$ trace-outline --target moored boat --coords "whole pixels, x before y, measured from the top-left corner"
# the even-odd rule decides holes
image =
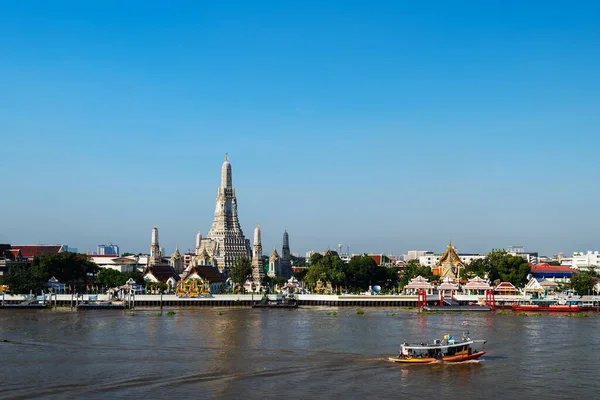
[[[400,363],[422,363],[445,362],[459,362],[477,359],[487,353],[482,349],[487,340],[473,340],[468,337],[467,331],[460,340],[455,340],[453,336],[447,335],[442,339],[437,339],[431,344],[422,343],[420,344],[414,344],[402,343],[398,357],[389,357],[389,361]]]
[[[265,295],[259,302],[255,302],[252,306],[254,308],[298,308],[298,302],[294,295],[290,295],[286,296],[284,295],[279,299],[275,300],[271,300]]]
[[[524,311],[547,312],[580,312],[580,307],[576,304],[552,304],[539,302],[537,303],[525,303],[513,304],[511,308],[514,311]]]

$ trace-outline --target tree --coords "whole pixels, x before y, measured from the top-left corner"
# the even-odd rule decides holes
[[[323,282],[329,281],[334,285],[340,285],[346,283],[345,264],[337,255],[329,255],[323,256],[318,253],[316,253],[311,256],[311,263],[304,280],[310,284],[316,284],[319,280]]]
[[[234,265],[230,272],[231,279],[236,283],[240,284],[240,285],[244,291],[244,284],[247,280],[251,278],[252,274],[252,266],[251,262],[249,258],[245,256],[241,256],[235,259]]]
[[[527,260],[519,256],[514,256],[509,254],[504,250],[493,250],[486,256],[488,271],[488,278],[492,281],[499,279],[502,281],[511,283],[517,287],[523,287],[527,282],[527,276],[531,273],[531,268]]]
[[[138,284],[143,284],[144,282],[142,275],[138,271],[128,272],[122,272],[109,268],[101,268],[96,277],[96,283],[103,286],[108,288],[112,288],[122,286],[130,279],[132,279]]]
[[[290,255],[290,259],[293,266],[298,267],[306,267],[306,258],[304,257],[297,257],[293,255]]]
[[[318,253],[314,253],[310,256],[309,261],[309,265],[315,265],[319,263],[324,256],[322,254]]]
[[[35,266],[29,263],[19,263],[11,265],[10,270],[5,279],[6,283],[9,287],[10,292],[14,294],[25,294],[31,292],[38,293],[46,287],[49,276],[43,269],[38,266]]]
[[[134,254],[129,252],[126,252],[122,254],[121,257],[134,256]]]
[[[293,274],[298,281],[303,281],[309,269],[310,268],[304,267],[297,271],[293,273]]]
[[[585,295],[591,292],[594,286],[599,280],[598,275],[595,270],[595,268],[590,268],[589,270],[583,271],[578,272],[573,275],[570,280],[570,285],[572,289],[580,295]]]
[[[408,284],[410,280],[419,276],[429,279],[433,278],[432,272],[430,267],[421,266],[418,260],[414,259],[409,261],[404,269],[400,274],[399,283],[400,288],[402,288]]]
[[[466,267],[466,275],[468,278],[472,278],[476,276],[481,278],[485,278],[487,273],[490,269],[490,265],[489,258],[485,257],[486,258],[472,260]]]
[[[99,268],[96,264],[89,260],[87,256],[83,254],[68,252],[64,252],[55,254],[38,257],[36,256],[32,262],[32,266],[41,270],[43,274],[48,277],[46,280],[53,276],[60,281],[74,287],[78,287],[81,289],[85,289],[88,283],[92,278],[98,272]]]

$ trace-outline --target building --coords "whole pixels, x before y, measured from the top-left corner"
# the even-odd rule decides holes
[[[432,268],[437,264],[443,255],[444,254],[435,254],[432,252],[428,252],[424,255],[419,257],[419,265],[426,266]],[[475,254],[467,253],[456,253],[459,259],[464,265],[468,265],[472,261],[476,259],[482,259],[486,257],[486,255]]]
[[[391,259],[391,258],[384,254],[376,254],[370,253],[372,254],[367,255],[372,258],[378,266],[384,266],[388,267],[394,265],[394,264]],[[352,257],[359,257],[362,255],[354,255]]]
[[[159,246],[159,241],[158,230],[155,224],[152,231],[151,242],[150,253],[150,257],[148,265],[150,266],[160,264],[162,256],[162,252]]]
[[[242,256],[251,257],[250,241],[245,238],[238,219],[237,201],[234,188],[232,184],[232,169],[226,154],[221,173],[221,185],[218,189],[213,223],[205,239],[198,231],[197,240],[197,247],[196,251],[198,255],[204,250],[214,258],[216,266],[220,272],[226,272],[233,267],[236,258]]]
[[[119,256],[120,254],[118,245],[113,245],[112,243],[107,245],[102,244],[97,246],[97,254],[100,255],[115,255]]]
[[[432,275],[439,275],[441,280],[446,280],[457,281],[460,275],[460,268],[465,269],[465,263],[461,260],[460,256],[456,252],[455,247],[450,243],[447,248],[445,252],[441,255],[436,263],[432,268]]]
[[[600,255],[599,251],[587,251],[586,253],[582,252],[575,252],[572,257],[568,257],[562,258],[561,264],[570,266],[575,269],[580,270],[586,270],[593,267],[600,269]]]
[[[524,247],[522,246],[508,246],[507,250],[506,250],[508,254],[515,256],[518,256],[523,258],[528,262],[533,264],[537,264],[539,261],[539,257],[538,252],[526,252]]]
[[[280,261],[281,261],[279,254],[277,252],[276,248],[274,247],[273,251],[270,256],[269,259],[269,266],[267,275],[271,277],[280,276],[281,274],[281,265]]]
[[[410,250],[406,253],[408,254],[403,255],[403,260],[406,261],[415,260],[419,260],[419,258],[428,254],[432,254],[432,252],[425,250]]]
[[[171,258],[169,263],[176,273],[180,274],[183,273],[184,269],[184,262],[183,258],[178,249],[178,246],[176,246],[176,249]]]
[[[87,254],[88,259],[96,264],[101,268],[108,268],[116,270],[120,272],[132,272],[137,270],[146,266],[146,262],[147,258],[142,259],[138,256],[133,256],[121,257],[110,254],[101,255],[95,254]]]
[[[31,261],[34,257],[39,256],[44,256],[56,254],[67,251],[68,247],[67,245],[12,245],[11,248],[13,250],[19,250],[23,261]]]
[[[262,285],[262,281],[265,276],[262,254],[261,233],[259,225],[257,224],[254,231],[253,256],[252,254],[252,279],[255,285],[259,287]]]
[[[531,274],[534,278],[543,279],[555,282],[561,281],[568,282],[572,276],[575,271],[569,266],[562,265],[560,266],[553,266],[546,263],[539,263],[541,264],[531,265]]]
[[[281,257],[280,262],[280,271],[282,272],[279,274],[287,279],[291,278],[292,274],[292,267],[291,262],[289,240],[289,236],[286,229],[283,235],[283,241]]]

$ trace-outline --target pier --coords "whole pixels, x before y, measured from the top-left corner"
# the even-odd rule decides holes
[[[28,303],[32,308],[65,306],[77,309],[116,309],[146,307],[250,307],[262,298],[262,294],[223,294],[192,298],[173,295],[158,295],[138,294],[122,299],[115,299],[103,294],[85,294],[77,296],[69,294],[53,294],[51,301],[49,296],[45,302]],[[422,297],[420,303],[417,295],[333,295],[301,294],[296,296],[300,307],[322,306],[339,307],[416,307],[422,306],[425,310],[446,312],[447,311],[477,311],[488,310],[492,308],[472,305],[481,302],[481,296],[471,295],[456,295],[453,300],[457,303],[452,306],[439,306],[439,295],[427,295],[424,303]],[[20,304],[24,306],[29,297],[24,295],[4,295],[4,300],[0,308],[18,308]],[[528,300],[529,296],[495,296],[495,308],[504,308],[516,302]],[[583,296],[581,303],[597,309],[600,305],[600,298],[588,296]],[[274,301],[281,299],[282,295],[268,295],[269,299]]]

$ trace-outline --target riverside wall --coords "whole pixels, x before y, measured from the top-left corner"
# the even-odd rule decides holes
[[[170,295],[159,295],[137,294],[131,300],[126,296],[125,301],[135,307],[194,307],[235,306],[248,307],[261,299],[262,295],[245,294],[213,295],[209,297],[187,298]],[[416,307],[418,302],[417,296],[405,295],[330,295],[305,294],[297,296],[299,306],[374,307]],[[78,297],[70,294],[52,295],[52,305],[68,306],[97,301],[103,302],[118,301],[115,299],[110,299],[108,295],[98,294],[85,294]],[[0,300],[7,304],[18,304],[27,300],[28,295],[4,295]],[[483,296],[468,295],[455,295],[455,300],[462,304],[482,301]],[[524,296],[495,296],[496,304],[511,303],[529,298]],[[427,303],[431,305],[439,304],[439,295],[427,295]],[[270,300],[280,299],[283,295],[268,295]]]

